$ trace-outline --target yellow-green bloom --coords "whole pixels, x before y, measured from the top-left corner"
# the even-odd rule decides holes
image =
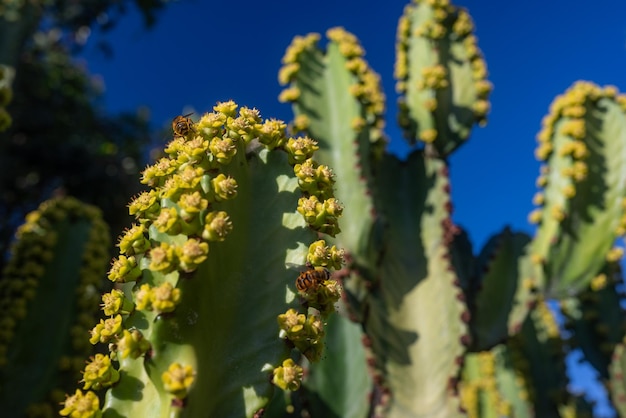
[[[309,248],[307,256],[307,261],[313,265],[327,267],[333,269],[340,269],[343,263],[344,251],[343,249],[339,249],[334,245],[329,248],[324,240],[319,240],[312,243]]]
[[[306,321],[306,315],[299,313],[294,309],[289,309],[286,313],[278,315],[277,321],[280,329],[284,331],[287,338],[291,340],[298,339],[298,335],[304,330],[304,325]]]
[[[95,390],[99,390],[103,388],[109,387],[116,383],[119,380],[120,376],[119,372],[112,366],[110,357],[108,355],[96,354],[87,364],[83,372],[83,379],[84,385],[83,389],[88,389],[92,388]]]
[[[181,290],[173,287],[171,283],[165,282],[159,286],[152,288],[150,294],[150,300],[153,309],[160,313],[168,312],[172,312],[180,301],[181,295]]]
[[[278,100],[283,103],[288,102],[293,102],[297,101],[300,96],[301,93],[299,88],[297,87],[291,87],[284,89],[279,95]]]
[[[116,283],[124,283],[134,281],[141,276],[141,271],[134,256],[127,257],[121,254],[119,257],[113,260],[112,266],[108,274],[109,280]]]
[[[229,101],[217,103],[213,108],[214,111],[217,112],[221,113],[227,116],[233,117],[236,115],[236,111],[238,106],[234,101],[230,100]]]
[[[129,205],[129,215],[135,215],[136,218],[153,218],[158,213],[160,206],[158,203],[158,196],[156,190],[151,190],[147,192],[143,192],[134,199]]]
[[[121,358],[125,358],[130,357],[134,359],[138,358],[151,349],[151,345],[149,341],[145,339],[142,333],[138,330],[135,329],[131,332],[125,329],[122,336],[117,343],[117,349],[120,353]]]
[[[62,416],[68,416],[71,418],[100,418],[102,415],[99,404],[99,399],[95,393],[91,391],[87,391],[84,395],[81,390],[77,389],[74,395],[66,397],[64,404],[63,402],[64,408],[58,413]]]
[[[120,313],[128,314],[134,309],[134,305],[131,301],[127,300],[122,290],[114,289],[110,292],[102,295],[102,302],[101,306],[103,311],[105,315],[110,316]]]
[[[167,176],[173,173],[178,167],[176,161],[168,157],[164,157],[157,161],[155,165],[149,166],[143,171],[141,183],[154,187],[162,184],[162,179]],[[179,145],[180,141],[179,141],[174,142]]]
[[[215,160],[220,164],[224,165],[229,164],[232,159],[235,155],[237,151],[236,145],[233,139],[229,137],[222,138],[216,137],[210,141],[209,149]],[[239,130],[234,134],[239,138],[241,130]]]
[[[205,261],[208,255],[209,249],[208,243],[200,241],[191,237],[184,243],[182,247],[176,247],[180,267],[183,271],[188,272],[194,271],[198,265]]]
[[[201,180],[204,173],[204,168],[188,166],[174,177],[179,179],[179,188],[190,189],[195,189],[198,185]]]
[[[259,136],[259,141],[270,149],[281,147],[286,141],[285,135],[286,125],[283,121],[278,120],[274,119],[269,119],[264,122],[260,129]]]
[[[122,319],[121,315],[116,315],[116,316],[108,318],[105,320],[101,319],[99,324],[94,327],[91,332],[91,337],[89,340],[91,344],[95,344],[99,342],[103,343],[107,343],[111,341],[122,329]]]
[[[121,254],[134,255],[134,254],[143,253],[150,248],[150,243],[144,235],[146,231],[144,225],[135,225],[126,230],[124,235],[120,239],[118,244]]]
[[[177,163],[181,166],[185,164],[199,164],[206,158],[209,147],[209,141],[203,138],[203,136],[198,135],[193,138],[184,142],[179,148],[176,157]]]
[[[278,78],[280,84],[285,85],[291,82],[297,73],[300,69],[300,63],[289,63],[283,66],[279,69]]]
[[[317,184],[316,171],[317,165],[313,159],[309,158],[301,163],[295,164],[294,169],[295,174],[298,179],[298,183],[301,190],[313,194],[318,195],[314,192],[317,190]]]
[[[228,234],[232,231],[233,225],[227,213],[223,211],[214,211],[207,214],[205,218],[205,226],[202,234],[202,238],[209,241],[223,241]]]
[[[301,384],[303,375],[303,371],[302,367],[298,365],[290,358],[282,362],[282,365],[274,369],[272,383],[284,390],[288,390],[293,391],[298,390]]]
[[[280,314],[277,319],[281,330],[281,334],[294,343],[295,347],[301,351],[310,361],[317,361],[321,356],[323,348],[323,341],[324,333],[322,321],[319,315],[312,314],[307,317],[306,315],[297,313],[294,309],[290,309],[284,314]]]
[[[163,242],[157,247],[151,249],[150,254],[150,261],[149,268],[152,270],[161,272],[166,273],[173,271],[177,266],[177,259],[174,248],[168,244]]]
[[[323,205],[315,195],[308,197],[301,197],[298,202],[297,211],[304,217],[305,221],[309,224],[315,224],[323,209]]]
[[[211,180],[212,187],[214,196],[216,201],[228,200],[236,197],[237,193],[237,183],[235,179],[231,177],[227,177],[223,174],[219,174],[218,176]]]
[[[293,125],[292,130],[295,132],[299,132],[304,131],[308,129],[310,125],[310,120],[307,115],[302,114],[296,116],[293,121]]]
[[[135,299],[136,309],[141,310],[151,309],[152,292],[152,288],[149,284],[145,283],[140,286],[140,288],[135,292],[134,301]]]
[[[159,232],[166,233],[171,235],[175,235],[181,232],[182,227],[180,221],[176,208],[171,207],[169,208],[162,208],[158,217],[154,220],[153,224]]]
[[[208,138],[212,138],[219,135],[226,120],[227,116],[221,113],[217,112],[212,112],[210,113],[205,113],[196,124],[195,127],[196,131],[202,134]]]
[[[162,375],[162,380],[165,390],[172,394],[176,399],[184,399],[187,395],[195,379],[195,372],[191,366],[184,366],[174,361]]]
[[[202,211],[206,210],[208,206],[208,200],[203,198],[199,191],[191,193],[182,194],[177,202],[181,210],[180,217],[187,222],[190,222],[196,215]]]

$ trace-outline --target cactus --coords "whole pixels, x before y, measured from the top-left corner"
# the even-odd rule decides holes
[[[102,278],[108,259],[108,229],[102,220],[99,210],[70,198],[48,200],[27,216],[26,221],[18,230],[16,240],[11,251],[11,259],[3,270],[0,285],[0,315],[2,319],[0,338],[0,409],[6,417],[39,416],[52,416],[63,399],[63,393],[72,388],[80,377],[86,357],[92,350],[83,337],[98,315]]]
[[[262,120],[258,110],[237,106],[233,101],[221,103],[194,123],[187,115],[173,120],[174,139],[164,148],[167,155],[145,170],[141,181],[151,187],[130,202],[129,211],[138,221],[122,235],[118,244],[121,254],[115,258],[108,276],[120,289],[102,298],[113,301],[102,306],[107,317],[91,331],[91,344],[106,344],[110,351],[101,358],[101,372],[89,379],[85,370],[83,388],[66,398],[61,415],[100,416],[98,396],[91,389],[108,389],[101,408],[104,417],[139,416],[252,416],[263,412],[276,386],[290,391],[299,388],[303,369],[297,364],[302,356],[313,363],[322,357],[324,324],[341,292],[327,271],[341,267],[342,251],[328,245],[317,234],[336,235],[342,207],[333,196],[333,175],[328,166],[317,164],[311,157],[318,146],[309,137],[285,137],[286,124],[275,119]],[[114,372],[105,372],[112,363]]]
[[[554,102],[538,136],[537,158],[546,161],[537,184],[545,190],[533,199],[539,207],[529,218],[539,225],[533,236],[507,229],[495,236],[475,255],[465,232],[452,222],[447,158],[467,140],[474,124],[484,125],[490,107],[486,65],[478,47],[469,13],[442,0],[416,0],[406,7],[398,26],[396,75],[399,98],[399,122],[409,143],[416,145],[404,161],[385,151],[384,95],[377,75],[363,59],[364,51],[355,36],[338,27],[328,30],[326,47],[318,46],[319,33],[296,37],[287,49],[278,78],[285,87],[278,100],[291,103],[294,114],[291,129],[319,140],[318,160],[336,168],[336,196],[346,204],[341,234],[328,241],[346,250],[346,267],[337,275],[345,290],[342,302],[349,317],[362,326],[363,337],[353,336],[353,345],[363,339],[373,380],[367,415],[353,416],[432,417],[477,416],[476,403],[493,402],[483,416],[497,416],[507,410],[519,416],[569,416],[589,414],[590,406],[580,398],[567,393],[563,359],[567,350],[544,300],[574,298],[589,287],[608,261],[617,261],[623,253],[613,243],[626,231],[623,199],[626,194],[626,139],[625,98],[613,87],[600,87],[580,81]],[[521,353],[533,353],[530,364],[513,370],[508,362]],[[488,381],[473,382],[477,375],[499,381],[496,392]],[[312,411],[319,400],[311,395],[302,408]],[[310,376],[325,372],[317,365],[310,365]],[[527,398],[520,399],[517,389],[526,387]]]
[[[357,38],[340,27],[327,31],[328,44],[322,49],[317,33],[295,38],[284,57],[278,80],[286,87],[278,99],[292,103],[295,116],[291,123],[261,118],[259,111],[224,101],[195,121],[185,114],[172,120],[173,140],[164,148],[165,156],[144,170],[141,182],[150,188],[132,199],[128,211],[137,221],[121,235],[108,277],[115,288],[95,300],[92,286],[80,305],[101,306],[105,318],[92,321],[90,334],[71,339],[74,346],[96,346],[58,410],[63,417],[181,416],[272,417],[297,416],[375,417],[590,416],[591,404],[569,391],[564,359],[571,348],[580,348],[610,390],[615,409],[625,414],[624,344],[619,262],[623,252],[614,242],[626,232],[625,99],[616,89],[579,81],[553,103],[538,138],[537,157],[545,162],[537,184],[544,190],[533,198],[539,208],[529,216],[538,225],[534,235],[504,229],[475,251],[465,231],[452,221],[448,157],[468,140],[474,124],[485,125],[491,87],[468,13],[444,0],[416,0],[406,8],[398,26],[396,75],[399,96],[399,124],[413,149],[404,160],[386,151],[385,102],[378,75],[369,67]],[[8,314],[19,316],[32,288],[8,280],[4,286],[11,296],[1,336],[7,342],[24,340]],[[44,414],[51,407],[29,406],[46,396],[34,390],[28,399],[6,392],[5,399],[13,410],[28,408],[31,414]],[[20,363],[7,361],[2,382],[7,389]],[[566,334],[555,320],[556,298],[567,319]],[[7,359],[29,353],[6,346]],[[60,364],[76,363],[65,356]],[[50,398],[58,403],[58,390]]]

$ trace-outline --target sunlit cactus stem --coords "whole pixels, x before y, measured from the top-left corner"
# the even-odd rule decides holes
[[[92,390],[107,389],[103,404],[91,404],[93,415],[117,416],[253,417],[266,407],[276,387],[290,392],[299,388],[303,369],[296,363],[303,356],[314,362],[322,357],[325,322],[341,292],[329,272],[342,266],[343,251],[326,244],[319,234],[337,235],[343,207],[333,196],[334,177],[330,168],[312,160],[317,143],[308,137],[287,137],[285,123],[275,119],[263,120],[256,109],[240,107],[231,101],[220,103],[194,123],[187,114],[172,120],[174,139],[165,147],[166,156],[144,170],[142,182],[151,188],[134,198],[128,208],[138,221],[119,238],[119,256],[114,259],[108,278],[122,289],[103,295],[103,311],[108,317],[92,328],[90,343],[108,348],[109,353],[99,360],[101,379],[98,374],[67,400],[61,414],[72,416],[74,403],[87,398]],[[297,278],[308,271],[323,271],[325,277],[299,293]]]

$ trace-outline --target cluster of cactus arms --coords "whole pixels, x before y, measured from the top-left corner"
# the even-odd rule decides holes
[[[530,220],[537,225],[533,235],[504,228],[476,252],[464,230],[452,221],[448,157],[467,140],[474,125],[486,123],[491,86],[468,12],[443,0],[413,0],[398,22],[396,75],[399,98],[399,124],[413,149],[405,159],[387,152],[384,93],[355,36],[340,28],[329,29],[324,48],[317,33],[295,38],[285,54],[278,81],[286,86],[278,99],[293,104],[293,122],[262,118],[258,110],[223,101],[200,117],[178,116],[172,122],[173,137],[158,160],[143,171],[141,182],[148,188],[131,200],[128,208],[135,221],[118,239],[118,253],[106,274],[107,232],[97,210],[68,197],[45,202],[19,230],[0,284],[0,415],[11,417],[45,417],[57,414],[73,418],[172,417],[334,417],[338,418],[565,417],[593,416],[592,404],[569,390],[564,358],[575,349],[596,369],[618,414],[626,416],[626,345],[620,260],[624,252],[614,242],[626,233],[626,99],[616,89],[579,81],[554,101],[538,135],[537,158],[543,161]],[[0,71],[0,120],[7,101],[7,74]]]
[[[327,338],[354,353],[337,353],[310,367],[303,391],[293,393],[302,408],[342,417],[394,417],[590,416],[592,407],[584,398],[569,393],[564,358],[572,350],[580,348],[588,361],[597,368],[617,410],[624,414],[624,316],[617,287],[622,283],[619,263],[623,251],[614,242],[624,234],[626,225],[626,99],[611,86],[602,88],[588,82],[578,82],[554,101],[538,135],[537,156],[543,163],[530,221],[537,224],[534,236],[504,228],[475,253],[465,231],[452,222],[447,157],[468,139],[473,124],[485,124],[491,87],[468,13],[444,0],[416,0],[406,7],[398,25],[395,73],[399,98],[399,124],[414,150],[403,160],[385,151],[384,100],[378,77],[364,60],[364,50],[353,35],[338,27],[328,30],[326,47],[318,46],[319,34],[296,37],[284,56],[279,82],[286,87],[278,99],[293,104],[293,131],[305,133],[319,142],[318,160],[335,168],[337,198],[345,204],[342,232],[330,242],[346,250],[346,265],[337,275],[343,285],[342,311],[361,329],[355,331],[351,323],[330,326]],[[330,370],[354,371],[360,359],[365,358],[372,378],[368,383],[354,382],[351,376]],[[567,321],[561,330],[553,312],[559,305]],[[350,367],[338,368],[323,364],[345,362]]]

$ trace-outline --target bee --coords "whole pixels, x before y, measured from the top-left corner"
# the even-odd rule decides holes
[[[193,121],[188,117],[193,113],[189,113],[181,116],[180,115],[173,119],[172,124],[172,128],[176,137],[185,137],[190,130],[194,132],[193,125]]]
[[[327,269],[323,268],[309,268],[307,271],[301,272],[296,280],[295,284],[297,289],[302,292],[307,292],[315,289],[325,281],[330,279],[330,273]]]

